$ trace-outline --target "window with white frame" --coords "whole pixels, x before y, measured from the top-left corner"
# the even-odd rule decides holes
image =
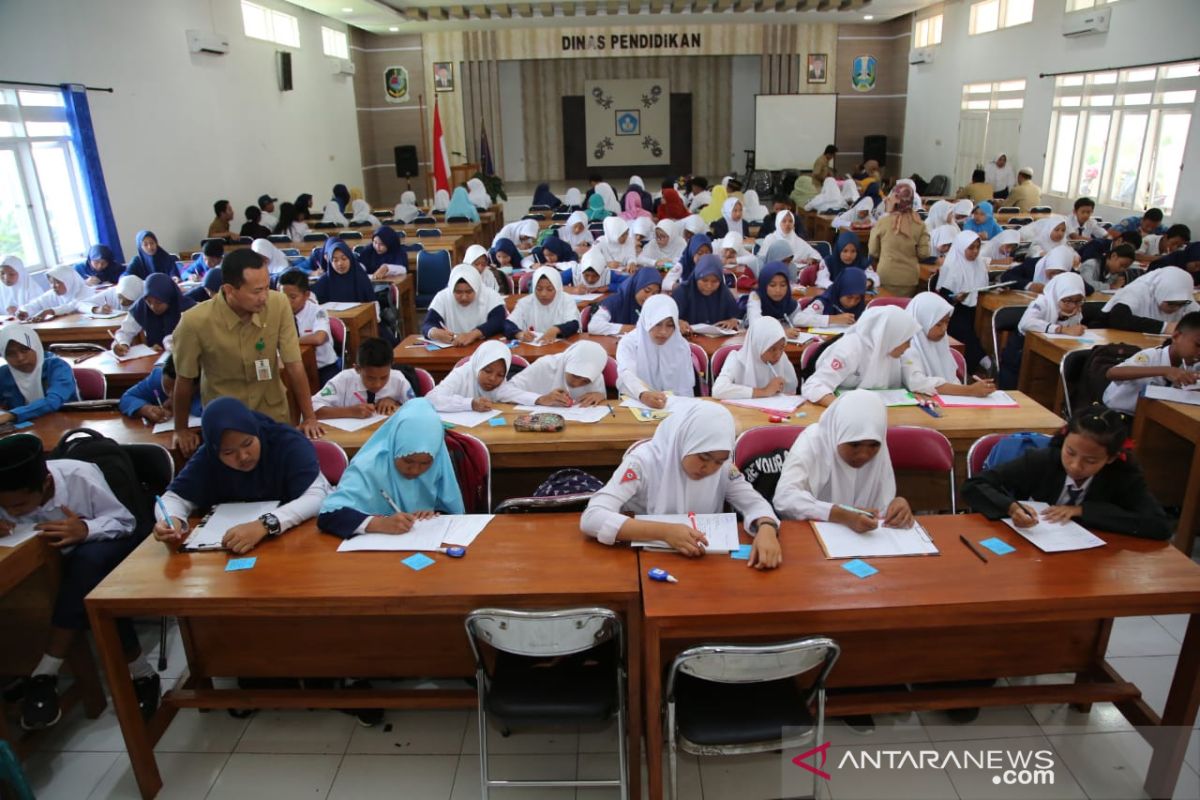
[[[1014,80],[986,83],[965,84],[963,88],[961,108],[965,110],[999,110],[1023,108],[1023,102],[1026,82],[1023,78]]]
[[[1066,11],[1070,12],[1089,9],[1118,2],[1115,0],[1066,0]]]
[[[1056,78],[1047,156],[1045,193],[1065,197],[1090,196],[1102,204],[1132,209],[1156,206],[1169,213],[1173,207],[1193,109],[1200,86],[1200,61],[1175,64],[1060,76]]]
[[[27,267],[36,270],[83,259],[91,238],[89,208],[76,160],[70,124],[61,92],[56,90],[35,90],[0,86],[0,253],[17,255]]]
[[[1033,18],[1034,0],[983,0],[972,4],[970,8],[969,34],[974,35],[986,33],[1031,22]]]
[[[345,32],[335,30],[322,26],[322,42],[324,55],[344,59],[349,59],[348,39]]]
[[[942,40],[942,34],[943,14],[939,14],[917,20],[914,27],[913,48],[922,48],[940,44]]]
[[[243,21],[245,35],[292,48],[300,48],[300,43],[298,19],[294,16],[246,0],[242,0],[241,4]]]

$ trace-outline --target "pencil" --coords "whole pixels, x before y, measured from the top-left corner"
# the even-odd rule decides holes
[[[988,560],[983,554],[976,546],[976,545],[965,536],[960,534],[960,539],[979,559],[985,563],[988,563]]]

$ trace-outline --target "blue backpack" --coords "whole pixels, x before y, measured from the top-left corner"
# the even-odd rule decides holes
[[[983,467],[986,471],[1020,457],[1027,450],[1046,448],[1050,445],[1051,437],[1044,434],[1032,432],[1020,432],[1006,436],[996,443],[985,460]]]

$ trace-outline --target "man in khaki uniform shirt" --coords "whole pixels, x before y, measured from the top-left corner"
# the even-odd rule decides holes
[[[198,436],[186,426],[197,377],[200,381],[201,398],[204,404],[224,395],[238,398],[249,408],[285,423],[289,422],[288,401],[278,362],[282,361],[295,392],[301,415],[300,429],[312,439],[323,435],[311,403],[311,394],[303,364],[295,321],[285,295],[270,291],[267,262],[248,248],[227,256],[222,265],[224,284],[213,298],[184,313],[174,333],[173,350],[177,377],[173,400],[175,425],[173,445],[189,456],[198,444]]]
[[[230,230],[230,223],[234,216],[233,208],[228,200],[220,200],[213,204],[215,216],[208,229],[207,238],[221,238],[231,241],[238,239]]]
[[[1040,187],[1033,183],[1033,171],[1029,168],[1023,168],[1018,172],[1017,185],[1011,189],[1006,201],[1006,205],[1019,207],[1021,211],[1027,213],[1035,206],[1039,205],[1041,201],[1040,194]]]
[[[837,153],[837,148],[833,145],[828,145],[825,149],[822,155],[817,158],[813,165],[811,177],[814,185],[820,188],[825,178],[834,176],[834,159]]]

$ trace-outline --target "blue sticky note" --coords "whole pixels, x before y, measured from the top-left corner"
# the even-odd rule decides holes
[[[17,423],[13,425],[14,429],[20,430],[29,428],[33,427],[33,423],[28,421]]]
[[[256,561],[256,557],[246,557],[242,558],[230,559],[226,565],[225,571],[239,571],[252,569],[255,565]]]
[[[750,556],[752,548],[752,545],[746,544],[741,546],[736,550],[731,552],[729,556],[733,559],[748,560]]]
[[[425,349],[430,352],[435,352],[442,348],[440,348],[433,345],[426,345]]]
[[[878,572],[878,570],[861,559],[855,559],[843,564],[842,567],[859,578],[866,578]]]
[[[496,417],[490,418],[488,422],[489,426],[494,427],[501,427],[506,425],[506,422],[503,417]]]
[[[1014,552],[1015,548],[1010,545],[1006,542],[996,537],[994,537],[981,541],[980,544],[997,555],[1005,555]]]
[[[415,571],[419,571],[435,563],[434,560],[423,553],[416,553],[402,560],[402,563]]]

